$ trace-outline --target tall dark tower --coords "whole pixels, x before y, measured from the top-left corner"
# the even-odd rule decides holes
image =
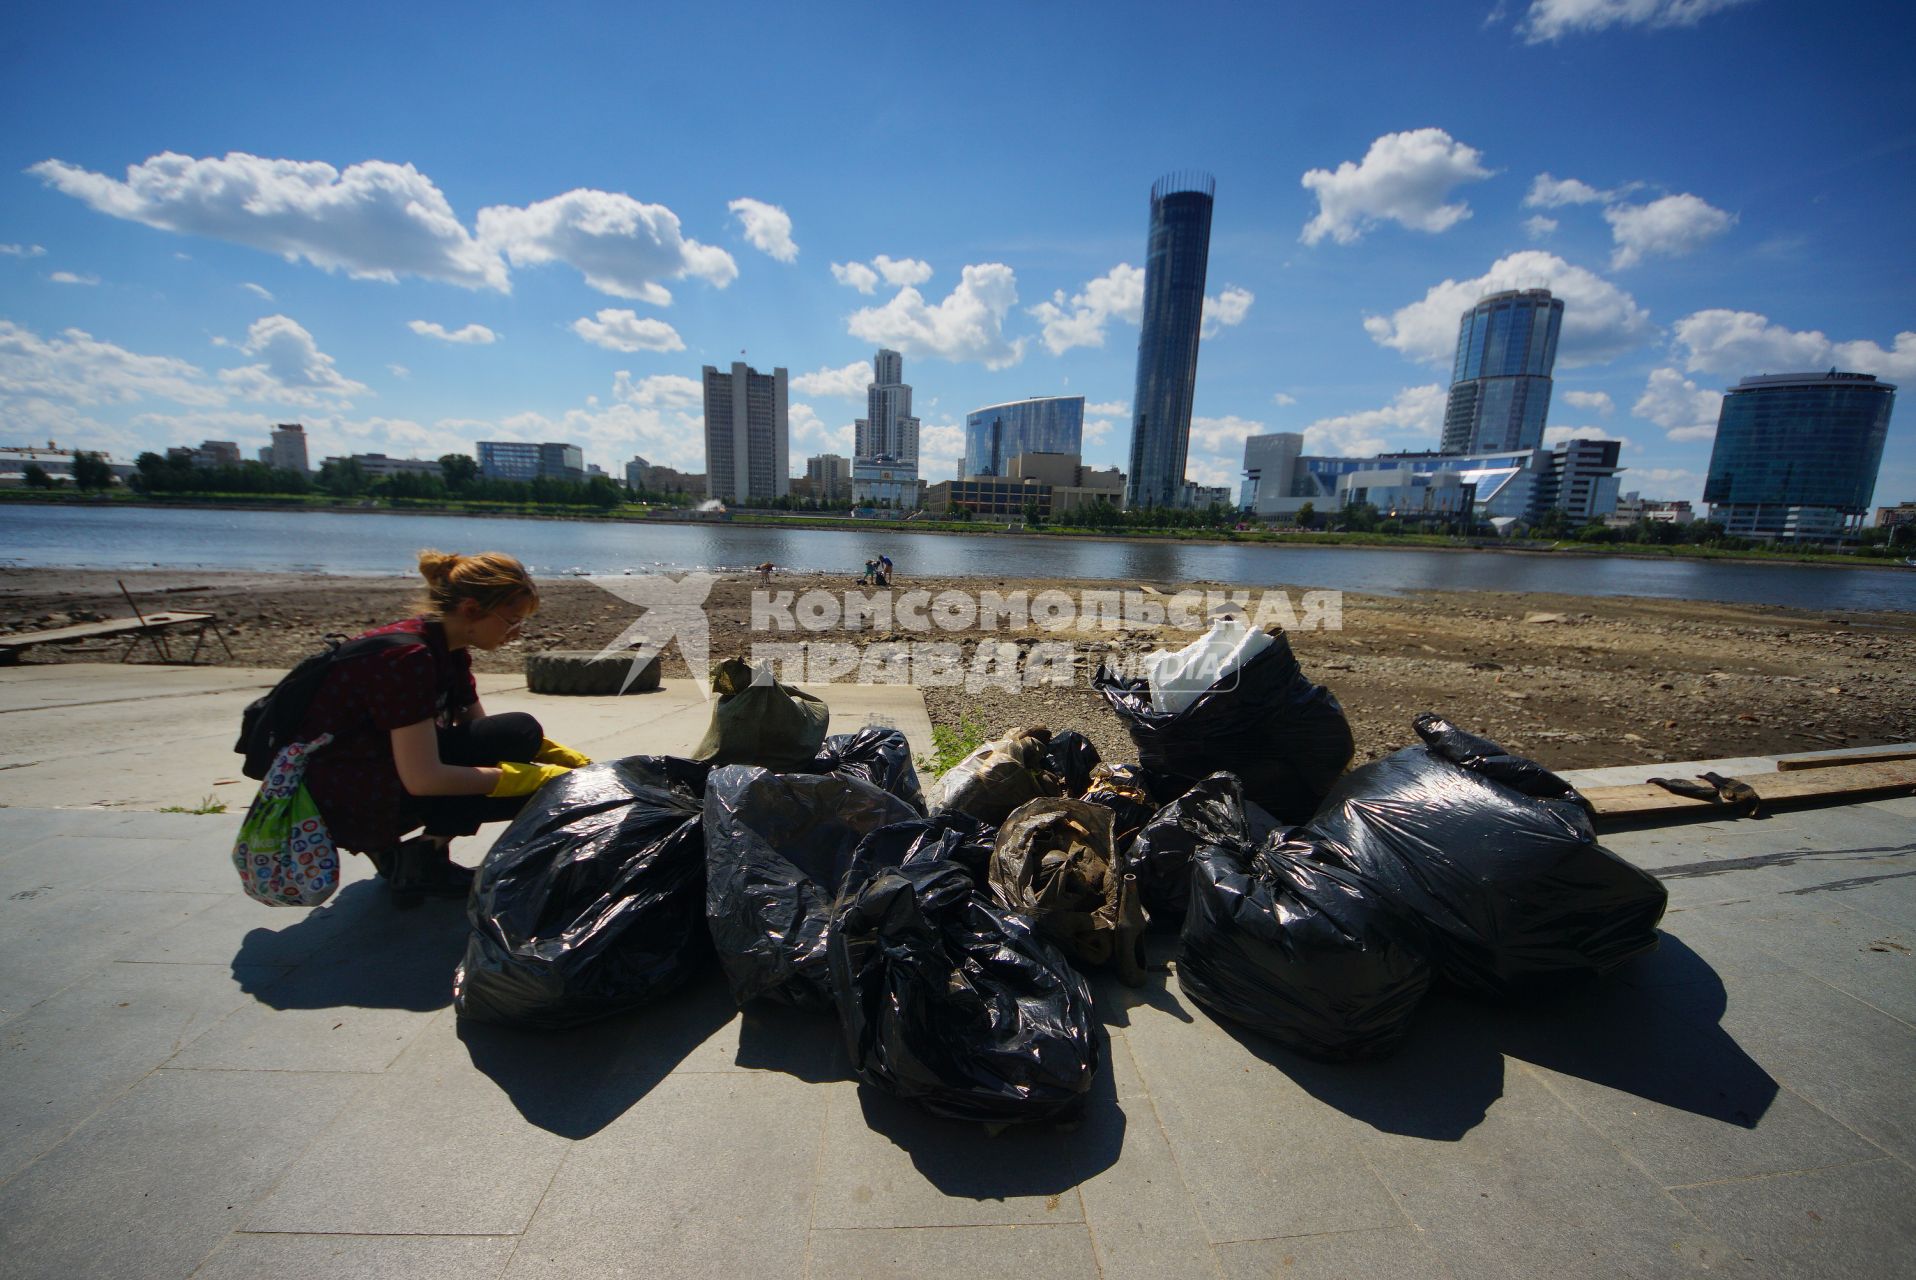
[[[1133,406],[1134,410],[1126,499],[1128,508],[1179,505],[1182,498],[1202,317],[1215,182],[1207,173],[1172,174],[1153,184],[1142,318]]]
[[[1440,446],[1443,454],[1470,454],[1541,447],[1552,389],[1552,374],[1565,303],[1546,288],[1503,291],[1484,297],[1462,316]]]

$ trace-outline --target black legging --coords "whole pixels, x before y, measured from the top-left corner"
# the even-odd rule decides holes
[[[443,763],[473,767],[490,767],[505,762],[529,762],[539,752],[544,737],[541,724],[528,713],[513,712],[482,717],[469,723],[437,730],[439,757]],[[472,835],[482,823],[509,820],[517,815],[529,796],[495,797],[480,795],[423,796],[426,812],[425,834],[446,837]]]

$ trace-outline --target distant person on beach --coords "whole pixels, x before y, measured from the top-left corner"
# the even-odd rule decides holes
[[[329,732],[334,740],[311,757],[305,782],[337,845],[369,856],[400,907],[416,906],[425,896],[465,897],[473,872],[449,860],[450,839],[475,833],[483,822],[510,820],[543,783],[590,760],[545,738],[540,723],[528,713],[485,714],[471,671],[470,649],[494,650],[511,641],[540,603],[537,590],[521,562],[497,551],[468,556],[423,550],[417,565],[427,587],[417,616],[366,632],[414,637],[417,643],[399,644],[333,664],[305,712],[298,737],[303,742]],[[423,834],[404,838],[423,823]]]
[[[775,567],[773,562],[767,561],[758,565],[757,569],[762,585],[770,585]]]
[[[878,568],[876,560],[869,558],[864,562],[864,569],[859,581],[860,585],[868,585],[874,582],[878,572]]]
[[[878,561],[883,580],[880,585],[888,585],[893,572],[893,563],[888,555],[881,554]]]

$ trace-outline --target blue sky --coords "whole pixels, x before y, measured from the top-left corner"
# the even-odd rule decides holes
[[[792,458],[849,448],[873,349],[904,351],[930,479],[950,477],[968,409],[1032,394],[1086,395],[1089,462],[1124,463],[1150,184],[1171,169],[1208,169],[1218,182],[1190,475],[1236,489],[1246,433],[1301,429],[1312,453],[1435,447],[1458,313],[1485,290],[1546,284],[1567,300],[1551,427],[1624,439],[1625,490],[1698,498],[1721,390],[1747,374],[1843,366],[1916,390],[1916,95],[1907,7],[1775,0],[1541,0],[1500,4],[974,4],[966,6],[372,5],[104,5],[11,3],[0,21],[0,442],[105,448],[118,456],[216,437],[257,448],[274,421],[306,422],[314,452],[435,456],[484,438],[574,441],[615,475],[630,456],[702,470],[698,368],[739,358],[793,374]],[[1916,404],[1893,419],[1875,502],[1916,499]]]

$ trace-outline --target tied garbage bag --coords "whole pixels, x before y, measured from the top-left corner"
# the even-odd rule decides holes
[[[459,1016],[479,1021],[549,1028],[564,1028],[642,1005],[676,989],[711,962],[711,949],[704,922],[704,847],[701,799],[708,767],[671,757],[632,757],[574,769],[541,788],[495,843],[477,872],[467,910],[473,933],[454,976],[454,1002]]]
[[[1668,894],[1655,878],[1617,857],[1596,840],[1587,803],[1569,784],[1548,771],[1432,714],[1414,722],[1424,745],[1409,747],[1355,771],[1339,783],[1315,818],[1287,834],[1312,846],[1315,860],[1356,871],[1402,912],[1419,917],[1426,929],[1431,958],[1439,974],[1459,987],[1493,997],[1527,997],[1605,972],[1654,946]]]
[[[826,949],[832,908],[853,866],[854,854],[864,837],[879,828],[915,820],[919,815],[900,799],[864,781],[827,774],[780,774],[756,767],[730,766],[714,770],[705,789],[706,922],[735,1001],[741,1006],[760,995],[821,1013],[832,1008]]]
[[[1093,767],[1089,784],[1080,798],[1113,811],[1113,847],[1122,860],[1127,858],[1139,833],[1158,810],[1142,767],[1136,764],[1109,765],[1101,763]]]
[[[1386,1056],[1398,1047],[1432,977],[1415,926],[1399,917],[1357,873],[1309,861],[1308,847],[1274,842],[1251,856],[1245,844],[1226,838],[1199,846],[1177,968],[1180,989],[1205,1008],[1306,1054],[1331,1061]]]
[[[1200,781],[1176,800],[1159,810],[1138,834],[1130,850],[1126,867],[1137,876],[1141,899],[1154,930],[1179,928],[1183,922],[1191,891],[1193,858],[1202,846],[1220,844],[1248,848],[1255,847],[1246,812],[1242,784],[1234,774],[1218,772]]]
[[[777,769],[808,769],[822,747],[828,725],[829,709],[822,700],[775,680],[767,666],[754,666],[736,658],[720,663],[712,678],[716,698],[706,732],[691,756],[714,765],[748,764]]]
[[[1085,980],[1023,918],[1002,909],[976,890],[962,866],[927,859],[884,871],[841,900],[829,941],[832,987],[849,1055],[861,1080],[948,1118],[999,1123],[1042,1120],[1066,1115],[1080,1105],[1095,1076],[1100,1053],[1091,1022],[1091,999]]]
[[[1287,822],[1307,819],[1348,763],[1354,750],[1350,726],[1333,694],[1305,678],[1284,634],[1271,635],[1271,643],[1175,712],[1157,712],[1146,680],[1123,680],[1101,669],[1093,682],[1123,722],[1153,779],[1179,791],[1217,771],[1233,772],[1243,781],[1244,796]],[[1160,799],[1172,795],[1159,787]]]
[[[902,800],[919,813],[925,812],[925,801],[906,735],[898,729],[867,726],[854,733],[826,737],[807,771],[856,778],[870,783]]]
[[[937,779],[927,800],[933,814],[956,809],[993,826],[1001,824],[1013,809],[1034,798],[1059,795],[1062,786],[1045,768],[1045,749],[1052,735],[1047,728],[1036,726],[1012,730],[975,750]]]
[[[1053,733],[1045,746],[1043,770],[1057,779],[1065,796],[1080,799],[1092,781],[1095,768],[1100,764],[1101,758],[1094,744],[1083,735],[1071,729]]]
[[[935,861],[958,863],[971,877],[975,888],[986,889],[996,830],[959,811],[952,810],[930,817],[881,827],[865,837],[853,854],[853,874],[860,883],[876,869]]]
[[[1095,966],[1117,958],[1124,981],[1142,981],[1138,958],[1144,921],[1134,879],[1127,878],[1112,849],[1112,816],[1109,810],[1086,802],[1055,797],[1029,801],[1009,815],[997,835],[990,868],[990,887],[1004,907],[1029,917],[1043,935],[1057,942],[1073,959]]]

